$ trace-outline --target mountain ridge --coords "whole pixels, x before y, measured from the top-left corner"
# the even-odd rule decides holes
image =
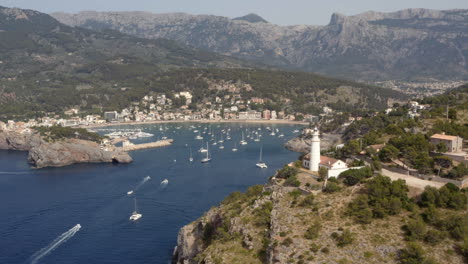
[[[176,13],[162,14],[126,12],[83,12],[76,14],[57,13],[51,14],[65,24],[93,29],[109,28],[144,38],[165,37],[198,48],[243,59],[247,59],[287,69],[309,71],[337,77],[364,81],[385,80],[426,80],[432,78],[443,80],[452,79],[462,79],[468,77],[468,47],[463,43],[468,43],[468,10],[464,9],[447,10],[408,9],[395,12],[387,13],[369,11],[353,16],[346,16],[335,12],[332,16],[329,24],[323,26],[303,25],[281,26],[270,23],[253,23],[243,20],[236,20],[221,16],[205,15],[195,15]]]

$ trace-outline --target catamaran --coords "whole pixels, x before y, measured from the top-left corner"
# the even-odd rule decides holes
[[[211,161],[210,154],[209,156],[209,151],[208,142],[207,145],[207,149],[206,154],[207,152],[206,157],[207,158],[203,158],[201,161],[201,163],[206,163]]]
[[[134,205],[135,209],[133,213],[132,214],[129,219],[132,221],[136,221],[140,219],[142,216],[142,214],[138,213],[137,208],[136,198],[134,196]]]
[[[259,160],[256,164],[256,166],[263,169],[263,168],[267,168],[267,167],[266,163],[262,161],[262,148],[261,146],[260,152],[260,156]]]

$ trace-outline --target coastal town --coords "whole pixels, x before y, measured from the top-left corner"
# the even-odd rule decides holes
[[[248,99],[243,99],[237,87],[228,87],[232,93],[221,97],[216,96],[211,99],[204,100],[199,105],[192,102],[193,95],[186,91],[168,95],[164,94],[146,95],[139,102],[134,102],[129,106],[119,111],[103,111],[99,114],[87,114],[77,107],[66,110],[62,113],[43,113],[42,117],[25,120],[10,120],[0,121],[0,130],[14,130],[23,133],[30,133],[30,128],[38,126],[89,127],[118,124],[148,123],[162,121],[259,121],[297,122],[315,123],[320,121],[326,123],[332,122],[336,116],[344,115],[342,111],[337,111],[328,106],[321,107],[321,112],[317,114],[295,112],[291,113],[280,109],[276,110],[269,108],[268,99],[255,97]],[[408,116],[412,118],[417,117],[422,110],[428,109],[430,105],[420,104],[416,101],[408,101]],[[356,120],[362,120],[362,115],[350,115],[342,125],[347,126]],[[396,108],[390,107],[385,110],[386,115]],[[378,111],[369,114],[377,115]]]

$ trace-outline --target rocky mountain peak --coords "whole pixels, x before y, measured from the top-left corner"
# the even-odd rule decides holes
[[[329,25],[336,25],[344,23],[344,22],[347,17],[347,16],[340,13],[333,13],[331,17],[331,19]]]
[[[268,23],[269,22],[260,16],[254,13],[251,13],[244,16],[235,18],[232,20],[237,20],[246,21],[252,23],[260,23],[260,22],[264,23]]]

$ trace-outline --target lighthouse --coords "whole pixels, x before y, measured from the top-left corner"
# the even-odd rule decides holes
[[[310,156],[310,166],[309,164],[310,171],[317,172],[319,171],[320,155],[320,143],[319,132],[317,128],[316,126],[312,133],[311,149]]]

